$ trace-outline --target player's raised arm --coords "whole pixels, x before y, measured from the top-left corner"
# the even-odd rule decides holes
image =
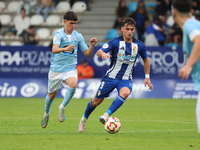
[[[96,53],[97,56],[101,58],[106,60],[107,59],[111,57],[112,57],[112,56],[104,52],[103,50],[99,49]]]
[[[143,60],[144,62],[144,68],[145,74],[145,78],[144,82],[145,86],[148,85],[150,90],[152,90],[152,85],[150,79],[150,74],[149,76],[150,72],[150,62],[148,57]]]
[[[93,38],[90,39],[90,44],[89,48],[85,51],[83,51],[83,54],[88,58],[90,58],[93,52],[94,46],[97,42],[97,39],[93,37]]]

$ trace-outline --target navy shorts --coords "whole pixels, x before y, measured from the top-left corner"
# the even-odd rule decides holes
[[[124,87],[130,88],[129,89],[131,93],[132,89],[132,81],[130,80],[122,80],[116,79],[105,77],[101,80],[101,83],[98,89],[95,97],[97,98],[101,98],[108,97],[111,92],[116,88],[118,92],[118,95],[120,90],[120,89]]]

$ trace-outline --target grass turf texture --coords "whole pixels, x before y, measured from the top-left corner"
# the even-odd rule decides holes
[[[117,117],[121,121],[122,127],[118,133],[114,134],[110,134],[105,131],[102,124],[99,122],[98,117],[104,113],[110,105],[113,99],[105,99],[103,103],[95,109],[87,122],[86,128],[83,133],[78,133],[78,123],[82,116],[89,99],[73,99],[65,109],[66,120],[63,124],[58,121],[58,107],[63,99],[57,97],[52,104],[50,119],[48,125],[45,129],[42,129],[40,123],[44,113],[44,98],[0,98],[0,149],[3,150],[53,150],[58,149],[77,150],[81,149],[86,150],[109,150],[113,149],[118,150],[186,150],[190,149],[195,150],[200,149],[200,137],[197,132],[195,113],[196,100],[178,99],[128,99],[120,109],[111,116]]]

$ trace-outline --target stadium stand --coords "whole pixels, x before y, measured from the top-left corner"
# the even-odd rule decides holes
[[[35,25],[37,29],[44,28],[48,28],[50,32],[50,36],[48,38],[40,40],[39,45],[43,45],[43,43],[48,43],[51,39],[53,35],[57,29],[61,28],[63,25],[62,21],[63,13],[69,10],[74,10],[77,14],[79,19],[78,24],[76,27],[76,30],[84,35],[85,40],[88,45],[91,37],[96,37],[98,41],[97,45],[106,42],[108,39],[105,38],[108,32],[112,29],[114,21],[116,18],[115,13],[115,9],[118,4],[118,0],[100,0],[102,1],[96,0],[90,0],[90,9],[88,12],[85,3],[83,2],[76,1],[71,8],[70,3],[65,0],[61,0],[56,7],[52,8],[46,22],[42,19],[35,21],[34,20],[36,8],[32,9],[29,15],[31,19],[31,25]],[[17,17],[17,9],[16,9],[19,4],[19,0],[18,1],[8,0],[2,0],[0,3],[0,16],[5,15],[10,16],[11,20],[5,24],[4,22],[1,32],[1,33],[8,28],[14,28],[14,23]],[[136,1],[130,0],[125,0],[130,12],[131,11],[135,11]],[[13,40],[13,39],[9,37],[0,37],[0,39],[5,39],[4,41],[8,46]],[[145,0],[146,6],[150,6],[155,5],[156,0]],[[167,23],[170,27],[174,19],[171,17],[168,18]],[[152,19],[154,11],[150,10],[153,13],[149,13],[149,18]],[[15,36],[14,41],[18,41],[21,39]],[[78,9],[76,7],[82,7]]]

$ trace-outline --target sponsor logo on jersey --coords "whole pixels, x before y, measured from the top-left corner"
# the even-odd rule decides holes
[[[135,59],[135,57],[130,55],[126,55],[124,54],[118,53],[117,57],[121,60],[122,59],[123,60],[130,61],[134,61]]]
[[[125,50],[124,46],[123,46],[119,49],[124,50]]]

